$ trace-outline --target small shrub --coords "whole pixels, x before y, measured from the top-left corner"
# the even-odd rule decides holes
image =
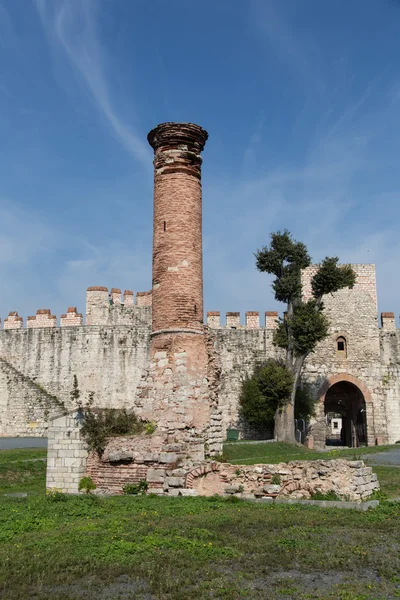
[[[67,495],[56,489],[46,490],[46,500],[50,502],[64,502],[68,499]]]
[[[333,490],[331,490],[326,493],[316,492],[311,496],[312,501],[313,500],[317,500],[334,501],[342,501],[342,498],[337,495]]]
[[[148,436],[149,435],[155,432],[157,426],[155,422],[151,421],[152,422],[147,422],[145,425],[145,432]]]
[[[280,485],[281,481],[281,478],[279,474],[275,474],[272,476],[271,483],[274,485]]]
[[[240,477],[241,471],[240,469],[236,469],[235,471],[235,475],[238,477],[239,475]]]
[[[125,484],[123,487],[123,491],[125,495],[139,495],[144,494],[147,492],[148,488],[148,482],[145,480],[141,480],[139,483],[135,484]]]
[[[93,481],[91,477],[86,476],[86,477],[81,478],[78,489],[79,491],[83,491],[87,494],[89,494],[98,487],[96,485]]]
[[[81,395],[79,388],[78,381],[76,374],[74,374],[73,379],[73,385],[72,389],[70,393],[70,397],[73,404],[74,405],[79,406],[80,402],[79,399]]]
[[[244,491],[244,487],[243,485],[239,485],[238,490],[239,493],[243,493]]]
[[[81,433],[87,443],[89,450],[95,450],[100,457],[103,453],[109,437],[115,437],[123,435],[132,435],[140,433],[145,429],[145,423],[139,419],[133,412],[129,412],[125,409],[117,409],[109,408],[96,410],[86,407],[83,411],[83,423]]]

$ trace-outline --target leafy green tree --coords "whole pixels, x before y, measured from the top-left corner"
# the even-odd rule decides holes
[[[292,389],[294,378],[291,372],[286,369],[285,365],[281,362],[270,359],[264,364],[256,365],[252,375],[243,380],[240,397],[241,412],[247,423],[255,429],[273,429],[276,411],[284,406]],[[309,389],[305,384],[296,389],[295,418],[308,420],[314,413],[315,400]]]
[[[274,340],[275,344],[286,350],[285,367],[293,374],[293,383],[286,401],[277,407],[274,420],[275,426],[275,437],[280,441],[295,443],[295,431],[294,424],[296,391],[299,385],[304,362],[308,355],[314,351],[318,343],[327,337],[329,324],[324,311],[323,296],[347,287],[353,288],[356,276],[350,265],[339,265],[338,257],[328,257],[323,260],[311,281],[312,297],[306,301],[302,297],[301,271],[311,265],[311,259],[304,244],[295,240],[288,231],[271,233],[270,245],[263,247],[255,253],[257,270],[275,275],[272,285],[277,300],[286,304],[285,316],[280,320]]]
[[[240,397],[241,412],[247,423],[256,429],[267,428],[273,428],[276,410],[286,402],[293,385],[293,375],[287,370],[283,364],[271,359],[264,364],[256,365],[252,376],[247,378],[243,382]]]

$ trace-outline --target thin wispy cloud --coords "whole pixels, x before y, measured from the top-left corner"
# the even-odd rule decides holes
[[[63,51],[89,93],[96,107],[111,129],[114,135],[120,142],[145,168],[149,169],[151,164],[151,154],[142,136],[136,133],[132,127],[128,125],[118,113],[112,98],[112,94],[105,72],[105,66],[104,47],[99,43],[97,15],[99,4],[92,0],[77,1],[63,0],[34,0],[37,9],[52,48],[55,53]]]
[[[317,45],[311,35],[306,32],[299,33],[283,15],[284,5],[273,0],[251,0],[251,6],[253,25],[268,43],[269,55],[272,49],[280,64],[284,64],[289,70],[293,78],[297,80],[299,84],[305,88],[307,92],[311,90],[324,91],[324,79],[316,74],[315,65],[318,55]],[[292,12],[296,12],[292,6]],[[296,7],[301,10],[301,6]]]
[[[204,282],[206,310],[266,310],[276,308],[267,275],[256,272],[253,252],[268,242],[270,232],[285,228],[306,243],[314,260],[336,254],[345,262],[376,262],[381,310],[399,310],[400,282],[393,276],[400,260],[397,226],[400,217],[398,164],[400,148],[400,70],[395,59],[400,50],[397,27],[400,9],[392,0],[371,0],[362,12],[351,2],[318,3],[313,0],[252,0],[238,8],[229,0],[207,0],[182,12],[181,2],[119,2],[111,0],[35,0],[24,2],[0,0],[0,132],[0,198],[12,199],[0,205],[0,278],[3,282],[0,316],[17,309],[25,316],[44,306],[59,314],[70,304],[83,310],[87,285],[104,285],[139,290],[150,288],[151,274],[152,187],[151,182],[152,156],[145,137],[149,126],[166,120],[188,118],[207,128],[210,135],[203,157]]]

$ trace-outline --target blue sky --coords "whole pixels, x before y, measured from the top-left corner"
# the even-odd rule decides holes
[[[84,311],[85,291],[90,284],[143,291],[151,288],[152,185],[152,154],[145,137],[151,128],[163,121],[193,121],[207,129],[210,137],[203,156],[205,310],[233,311],[272,310],[278,307],[271,294],[269,277],[255,270],[253,252],[268,241],[270,231],[286,228],[307,244],[315,262],[327,255],[338,255],[343,262],[374,262],[377,266],[380,310],[400,312],[399,258],[400,176],[400,2],[396,0],[204,0],[200,2],[151,0],[0,0],[0,314],[3,318],[13,309],[25,317],[43,306],[59,316],[71,304]]]

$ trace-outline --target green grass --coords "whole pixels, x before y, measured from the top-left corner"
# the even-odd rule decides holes
[[[387,498],[391,498],[400,497],[400,467],[380,466],[373,466],[373,471],[378,475],[378,479],[381,487],[381,491],[384,493]]]
[[[62,495],[46,496],[40,493],[20,499],[0,496],[0,598],[7,600],[104,600],[125,599],[148,600],[265,599],[374,600],[400,597],[400,541],[398,533],[400,505],[383,503],[375,510],[366,512],[301,506],[268,505],[211,498],[159,498],[150,496],[98,498],[90,496],[68,497]],[[24,451],[11,454],[0,453],[0,464],[7,469],[10,491],[14,476],[16,486],[20,489],[22,476],[30,484],[40,476],[20,471],[23,457],[39,458]]]
[[[46,464],[44,459],[46,458],[46,449],[27,449],[25,450],[0,450],[0,495],[5,493],[26,492],[30,494],[43,494],[45,491],[45,480]]]
[[[280,442],[266,443],[247,443],[236,442],[232,443],[225,443],[223,453],[225,459],[232,464],[248,464],[248,465],[260,463],[273,464],[298,460],[332,459],[341,458],[356,460],[360,459],[369,454],[379,452],[384,452],[392,448],[399,448],[399,446],[382,446],[364,447],[340,450],[333,448],[332,450],[325,452],[310,450],[303,446],[294,446]]]

